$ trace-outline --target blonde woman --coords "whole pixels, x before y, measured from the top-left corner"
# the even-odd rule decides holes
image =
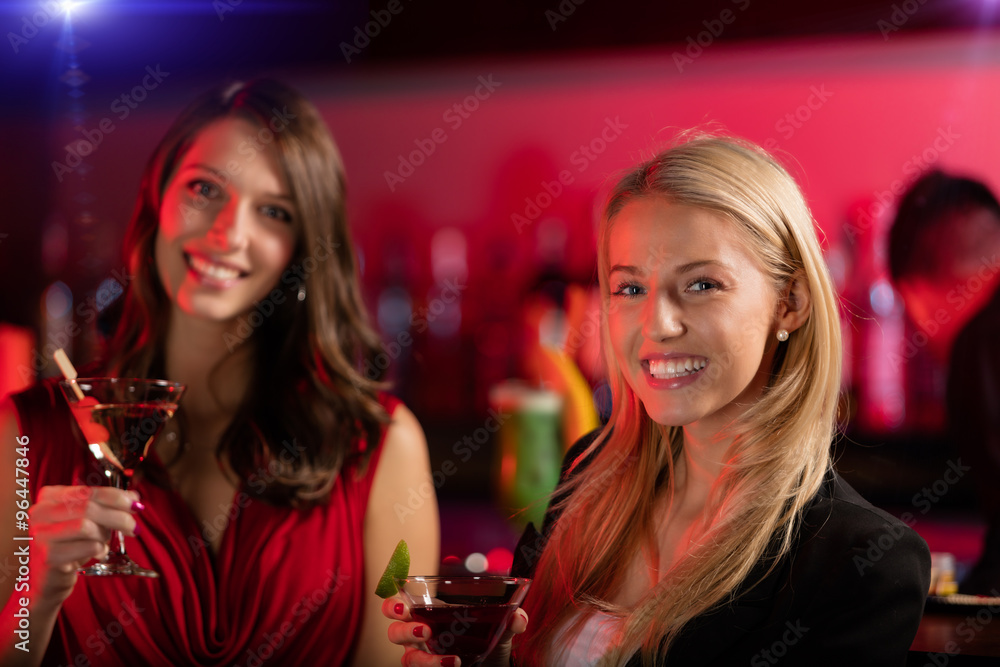
[[[535,577],[525,608],[531,621],[513,650],[516,665],[771,665],[775,664],[902,665],[919,623],[930,578],[927,544],[906,525],[861,499],[831,468],[830,445],[834,435],[841,362],[838,305],[804,198],[789,174],[757,146],[730,138],[699,137],[667,150],[624,176],[612,191],[602,220],[599,242],[599,276],[604,306],[603,336],[615,404],[607,427],[578,443],[567,456],[564,476],[540,535],[526,534],[518,546],[516,573]],[[450,664],[416,649],[414,630],[426,637],[428,628],[404,622],[390,626],[390,639],[408,645],[404,665]],[[491,659],[506,665],[508,643]],[[508,634],[524,630],[526,618],[521,614]],[[382,611],[391,616],[397,609],[389,602]]]

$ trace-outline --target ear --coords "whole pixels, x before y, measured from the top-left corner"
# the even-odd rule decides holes
[[[808,319],[811,312],[811,292],[803,270],[795,272],[778,304],[775,331],[782,329],[786,330],[790,333],[801,327]]]

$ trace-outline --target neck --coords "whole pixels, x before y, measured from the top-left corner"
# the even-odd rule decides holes
[[[727,453],[736,436],[733,429],[738,424],[747,406],[761,400],[774,359],[776,344],[772,337],[768,343],[756,374],[744,391],[726,406],[715,413],[704,417],[683,427],[683,454],[680,459],[674,486],[679,509],[689,516],[701,516],[706,506],[712,489],[720,476],[727,462]]]
[[[714,431],[706,433],[695,425],[690,425],[684,428],[684,439],[683,452],[678,465],[675,478],[675,490],[676,506],[682,513],[692,515],[701,514],[707,504],[711,490],[721,474],[724,466],[726,453],[733,439]]]
[[[252,345],[248,341],[230,350],[225,335],[232,327],[227,323],[218,323],[192,317],[175,307],[171,314],[165,348],[165,370],[169,379],[187,384],[183,402],[188,415],[202,418],[219,417],[231,417],[241,402],[252,374]]]

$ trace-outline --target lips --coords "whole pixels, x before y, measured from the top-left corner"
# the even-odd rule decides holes
[[[226,287],[247,276],[248,272],[227,264],[211,260],[203,256],[189,253],[184,253],[185,261],[190,271],[204,284],[217,287]]]
[[[678,389],[694,382],[702,375],[704,370],[709,364],[709,360],[702,356],[679,354],[669,354],[643,358],[641,363],[647,383],[655,389]]]
[[[658,379],[671,379],[692,374],[704,368],[709,363],[707,359],[700,357],[677,357],[668,359],[651,359],[647,362],[649,374]]]

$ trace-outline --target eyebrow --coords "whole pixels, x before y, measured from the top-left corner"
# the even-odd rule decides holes
[[[637,267],[629,265],[616,264],[611,267],[609,271],[609,275],[618,272],[625,273],[631,275],[639,275],[642,273]]]
[[[179,171],[184,171],[198,169],[210,172],[219,177],[224,177],[225,172],[205,163],[190,163],[188,164],[184,164]]]
[[[715,266],[725,269],[730,268],[725,264],[716,260],[697,260],[695,261],[686,263],[675,268],[675,272],[682,274],[708,266]],[[632,275],[642,275],[645,271],[641,268],[633,265],[615,264],[610,268],[609,275],[616,272],[620,272]]]
[[[190,163],[182,166],[178,173],[194,169],[198,169],[210,172],[220,179],[227,177],[226,171],[221,171],[213,166],[203,163]],[[294,203],[293,199],[290,195],[274,193],[264,193],[263,198],[278,199],[290,203]]]
[[[725,269],[729,267],[725,264],[717,260],[700,260],[692,262],[680,266],[676,269],[678,273],[685,273],[708,266],[713,266]]]

